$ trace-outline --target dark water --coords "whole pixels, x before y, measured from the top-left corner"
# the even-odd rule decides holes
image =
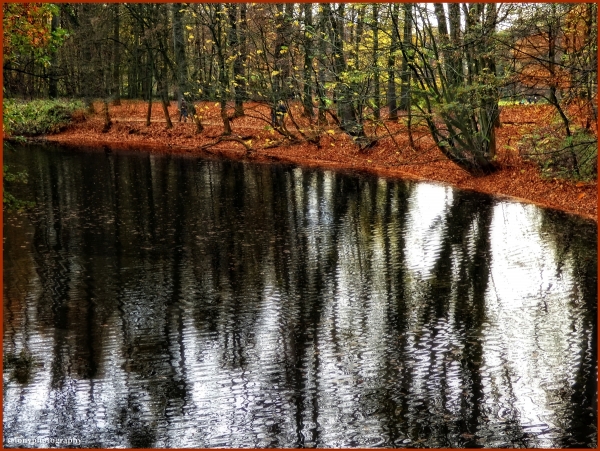
[[[597,299],[597,225],[567,215],[440,186],[288,167],[139,154],[90,152],[31,147],[5,152],[5,163],[29,172],[31,183],[12,192],[39,205],[29,214],[6,213],[4,228],[4,445],[13,447],[15,438],[42,440],[74,437],[89,447],[596,447]],[[24,446],[52,446],[37,441]]]

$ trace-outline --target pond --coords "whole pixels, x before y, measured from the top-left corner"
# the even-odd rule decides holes
[[[29,184],[10,188],[19,198],[37,202],[30,212],[4,214],[4,446],[53,447],[53,440],[75,438],[80,447],[274,447],[595,447],[597,438],[597,224],[558,212],[434,184],[385,179],[373,176],[293,167],[130,152],[74,151],[52,147],[28,146],[4,153],[6,165],[29,172]]]

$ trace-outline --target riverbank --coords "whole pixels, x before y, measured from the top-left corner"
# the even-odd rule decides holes
[[[406,125],[398,121],[386,121],[384,127],[367,131],[371,135],[387,135],[366,152],[361,153],[348,135],[343,134],[332,124],[323,127],[320,139],[311,142],[291,143],[268,126],[269,110],[262,104],[247,104],[245,110],[247,115],[230,121],[235,140],[220,140],[223,128],[217,104],[211,103],[196,104],[205,130],[197,135],[194,122],[179,123],[176,104],[172,102],[169,111],[174,127],[167,130],[164,115],[159,105],[154,105],[150,127],[146,125],[146,104],[139,102],[123,102],[120,106],[110,106],[111,128],[106,132],[100,104],[96,109],[97,113],[76,122],[61,133],[47,136],[48,141],[69,146],[100,146],[113,149],[139,150],[162,153],[209,155],[220,155],[228,158],[285,162],[306,166],[369,172],[382,176],[441,182],[460,188],[487,193],[564,211],[597,221],[597,182],[575,182],[543,177],[537,165],[522,158],[519,154],[518,141],[538,124],[548,120],[552,113],[549,107],[542,105],[516,105],[503,108],[501,114],[502,127],[497,130],[497,162],[499,170],[493,174],[482,177],[473,177],[443,157],[430,138],[426,128],[419,124],[413,127],[414,149],[409,146]],[[292,108],[294,118],[301,117],[299,105]]]

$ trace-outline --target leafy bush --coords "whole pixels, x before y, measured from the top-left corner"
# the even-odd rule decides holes
[[[17,173],[11,172],[7,165],[3,165],[3,206],[10,210],[20,210],[32,207],[34,203],[18,199],[8,191],[8,186],[15,183],[27,184],[27,174],[25,171]]]
[[[77,101],[55,100],[37,100],[26,102],[9,99],[5,99],[3,103],[3,109],[4,113],[3,118],[4,131],[7,135],[18,136],[36,136],[36,135],[57,133],[64,129],[72,120],[74,114],[84,108],[83,102]]]
[[[592,180],[597,178],[597,157],[598,145],[596,136],[582,128],[576,128],[568,138],[547,127],[543,132],[527,136],[522,143],[522,155],[540,164],[544,175],[579,180]]]

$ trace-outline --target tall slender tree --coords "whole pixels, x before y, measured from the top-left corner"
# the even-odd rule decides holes
[[[398,118],[398,109],[396,89],[396,52],[398,51],[399,35],[399,13],[400,9],[399,4],[395,3],[391,6],[390,13],[391,25],[390,34],[390,43],[387,66],[388,72],[387,95],[388,119],[395,120]]]

